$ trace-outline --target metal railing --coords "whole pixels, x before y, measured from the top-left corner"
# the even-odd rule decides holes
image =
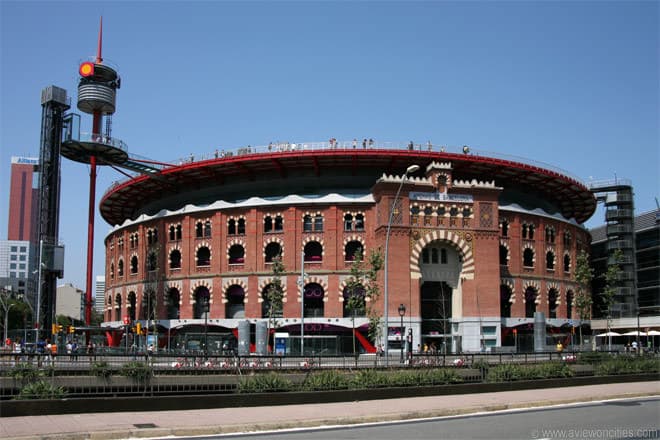
[[[444,146],[425,143],[413,143],[411,149],[410,142],[384,142],[375,140],[371,142],[367,141],[366,147],[362,147],[362,141],[358,141],[355,147],[353,141],[301,142],[278,142],[267,145],[231,147],[219,148],[211,152],[197,153],[192,153],[187,156],[164,162],[174,167],[196,162],[200,162],[239,156],[270,153],[274,155],[293,152],[322,151],[344,151],[348,152],[356,150],[395,150],[437,152],[441,152],[503,160],[539,168],[550,171],[570,179],[586,187],[587,185],[578,177],[558,167],[542,162],[518,156],[477,149],[469,147],[467,154],[462,146]],[[113,182],[110,190],[116,186],[132,179],[133,178],[125,178]],[[135,154],[130,157],[140,157]],[[161,166],[166,167],[163,162]]]

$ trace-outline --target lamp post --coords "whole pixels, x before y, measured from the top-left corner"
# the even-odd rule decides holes
[[[205,359],[208,359],[208,317],[210,306],[210,299],[209,295],[206,295],[204,301],[204,316],[205,320],[204,331],[204,351]]]
[[[404,363],[404,333],[405,335],[403,324],[403,319],[405,315],[406,311],[406,308],[404,304],[400,304],[398,310],[401,320],[400,332],[401,336],[401,348],[400,363]]]
[[[408,174],[413,173],[419,169],[419,165],[414,164],[409,166],[408,166],[403,176],[392,204],[387,225],[385,246],[384,267],[384,346],[385,366],[389,365],[388,340],[389,324],[388,316],[389,312],[388,308],[389,304],[388,292],[388,262],[389,238],[394,211],[400,192]]]

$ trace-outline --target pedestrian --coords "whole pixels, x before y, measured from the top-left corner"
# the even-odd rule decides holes
[[[357,145],[357,139],[354,138],[352,142],[352,148],[355,149],[356,149]]]
[[[413,141],[410,141],[408,145],[408,150],[412,151],[414,147]]]
[[[362,142],[362,145],[363,149],[366,149],[367,144],[367,140],[365,137]]]

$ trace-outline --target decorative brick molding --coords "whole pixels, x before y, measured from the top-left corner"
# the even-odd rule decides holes
[[[471,240],[466,240],[455,232],[446,230],[432,231],[426,234],[418,240],[414,245],[411,253],[410,264],[411,279],[421,279],[421,270],[419,266],[420,255],[425,246],[434,241],[441,241],[453,244],[456,248],[462,259],[462,270],[460,276],[463,279],[474,279],[474,261]]]
[[[546,283],[547,295],[546,293],[547,298],[546,302],[549,306],[550,302],[550,293],[553,289],[556,293],[555,301],[556,299],[555,305],[558,306],[561,304],[561,291],[559,283],[555,282],[548,282]]]
[[[258,293],[259,291],[258,299],[258,303],[263,303],[264,299],[263,296],[263,292],[266,287],[273,282],[274,277],[260,277],[258,287]],[[283,296],[282,300],[283,304],[287,302],[287,284],[285,279],[281,279],[281,284]]]
[[[516,301],[514,282],[513,279],[506,278],[502,278],[501,281],[501,285],[507,286],[509,289],[511,293],[510,292],[509,302],[513,305]]]
[[[209,292],[209,304],[213,304],[213,284],[211,279],[197,279],[190,283],[190,304],[192,305],[196,303],[195,296],[195,291],[200,287],[205,287]]]
[[[244,294],[244,303],[247,304],[248,302],[248,285],[246,276],[239,278],[231,278],[223,279],[222,284],[222,293],[223,291],[222,299],[222,303],[225,304],[228,302],[226,295],[227,290],[232,286],[236,285],[240,286],[243,290]]]
[[[315,283],[320,285],[323,289],[324,293],[323,302],[327,302],[329,298],[328,291],[328,287],[327,276],[308,276],[304,285]],[[302,302],[301,301],[303,289],[304,286],[299,285],[298,290],[298,303]]]
[[[523,280],[523,303],[526,303],[526,296],[525,294],[528,289],[531,288],[535,291],[535,303],[540,306],[541,300],[541,296],[540,292],[541,290],[540,286],[540,282],[536,280]]]
[[[317,242],[321,245],[322,249],[322,255],[326,254],[325,253],[324,244],[323,238],[314,234],[303,239],[302,244],[302,249],[304,250],[305,245],[311,242]]]
[[[284,255],[284,241],[279,237],[271,237],[269,236],[264,240],[262,252],[263,257],[266,257],[266,249],[268,245],[272,243],[276,243],[280,245],[281,256],[283,257]]]

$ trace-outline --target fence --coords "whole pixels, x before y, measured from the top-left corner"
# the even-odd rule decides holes
[[[0,355],[0,399],[14,398],[27,383],[43,379],[55,387],[62,387],[69,397],[95,397],[125,395],[160,395],[230,393],[235,391],[241,379],[258,371],[285,373],[295,381],[304,381],[311,371],[322,370],[344,370],[351,372],[362,369],[377,369],[393,373],[402,369],[416,369],[447,368],[457,371],[464,382],[479,382],[483,380],[483,365],[512,364],[533,364],[551,361],[576,361],[575,353],[544,352],[540,353],[478,353],[461,355],[415,354],[401,362],[400,356],[390,355],[389,359],[371,354],[345,357],[339,356],[205,356],[201,354],[129,354],[67,355],[51,356],[35,354],[26,355],[5,353]]]

